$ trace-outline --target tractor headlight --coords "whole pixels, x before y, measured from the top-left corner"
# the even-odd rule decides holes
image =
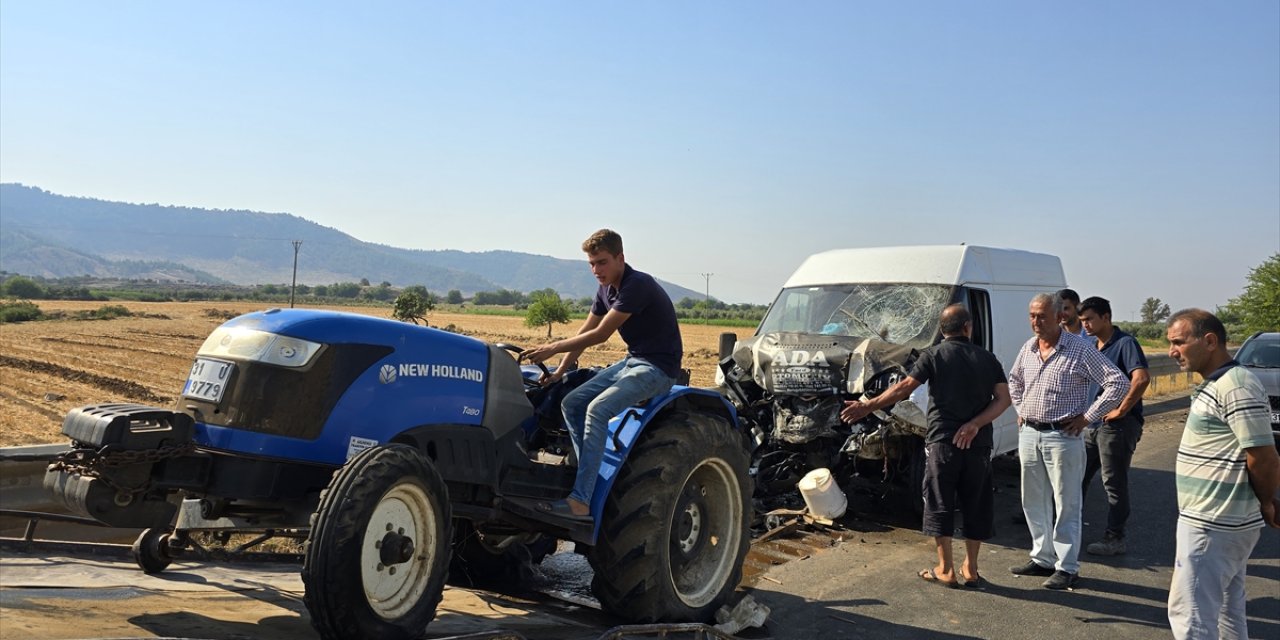
[[[322,346],[322,344],[252,329],[233,327],[219,327],[208,337],[198,351],[198,355],[218,358],[256,361],[286,367],[305,367]]]

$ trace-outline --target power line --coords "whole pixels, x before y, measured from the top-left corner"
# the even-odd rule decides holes
[[[709,303],[710,298],[709,293],[709,281],[711,276],[716,275],[713,273],[702,273],[701,275],[703,276],[706,282],[706,299]]]

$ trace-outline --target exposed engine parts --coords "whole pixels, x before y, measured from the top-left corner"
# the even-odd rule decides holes
[[[722,392],[734,402],[744,423],[751,426],[758,445],[753,457],[757,498],[769,507],[796,503],[796,483],[810,470],[827,466],[841,480],[857,474],[881,481],[909,475],[912,456],[920,449],[926,426],[925,413],[919,402],[908,398],[889,411],[876,412],[855,424],[845,424],[839,416],[845,400],[874,397],[903,378],[917,355],[917,350],[875,338],[783,332],[761,334],[733,345],[731,355],[720,362],[723,379]]]

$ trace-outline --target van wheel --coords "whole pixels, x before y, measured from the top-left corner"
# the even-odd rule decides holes
[[[444,483],[428,459],[416,449],[405,445],[389,445],[367,448],[340,468],[321,496],[306,545],[302,578],[305,588],[305,602],[315,628],[326,639],[365,637],[399,640],[418,637],[433,618],[442,595],[450,553],[450,508]]]
[[[675,412],[660,417],[645,430],[624,465],[604,506],[599,537],[588,558],[595,572],[591,588],[603,607],[615,615],[637,622],[707,620],[730,597],[741,579],[742,564],[749,546],[752,483],[748,474],[749,457],[741,436],[720,416]]]

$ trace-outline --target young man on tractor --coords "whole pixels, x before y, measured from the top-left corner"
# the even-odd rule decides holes
[[[610,229],[600,229],[582,243],[593,274],[600,285],[587,320],[575,336],[528,349],[521,355],[532,363],[541,363],[557,353],[566,354],[554,371],[543,376],[542,384],[551,384],[577,366],[578,357],[585,349],[605,342],[617,331],[629,349],[626,356],[600,372],[567,395],[561,406],[577,457],[577,475],[572,493],[565,499],[540,503],[537,508],[546,515],[577,523],[589,523],[592,494],[604,453],[609,421],[629,406],[641,403],[670,389],[679,375],[683,349],[674,307],[668,295],[653,277],[626,264],[621,236]]]

